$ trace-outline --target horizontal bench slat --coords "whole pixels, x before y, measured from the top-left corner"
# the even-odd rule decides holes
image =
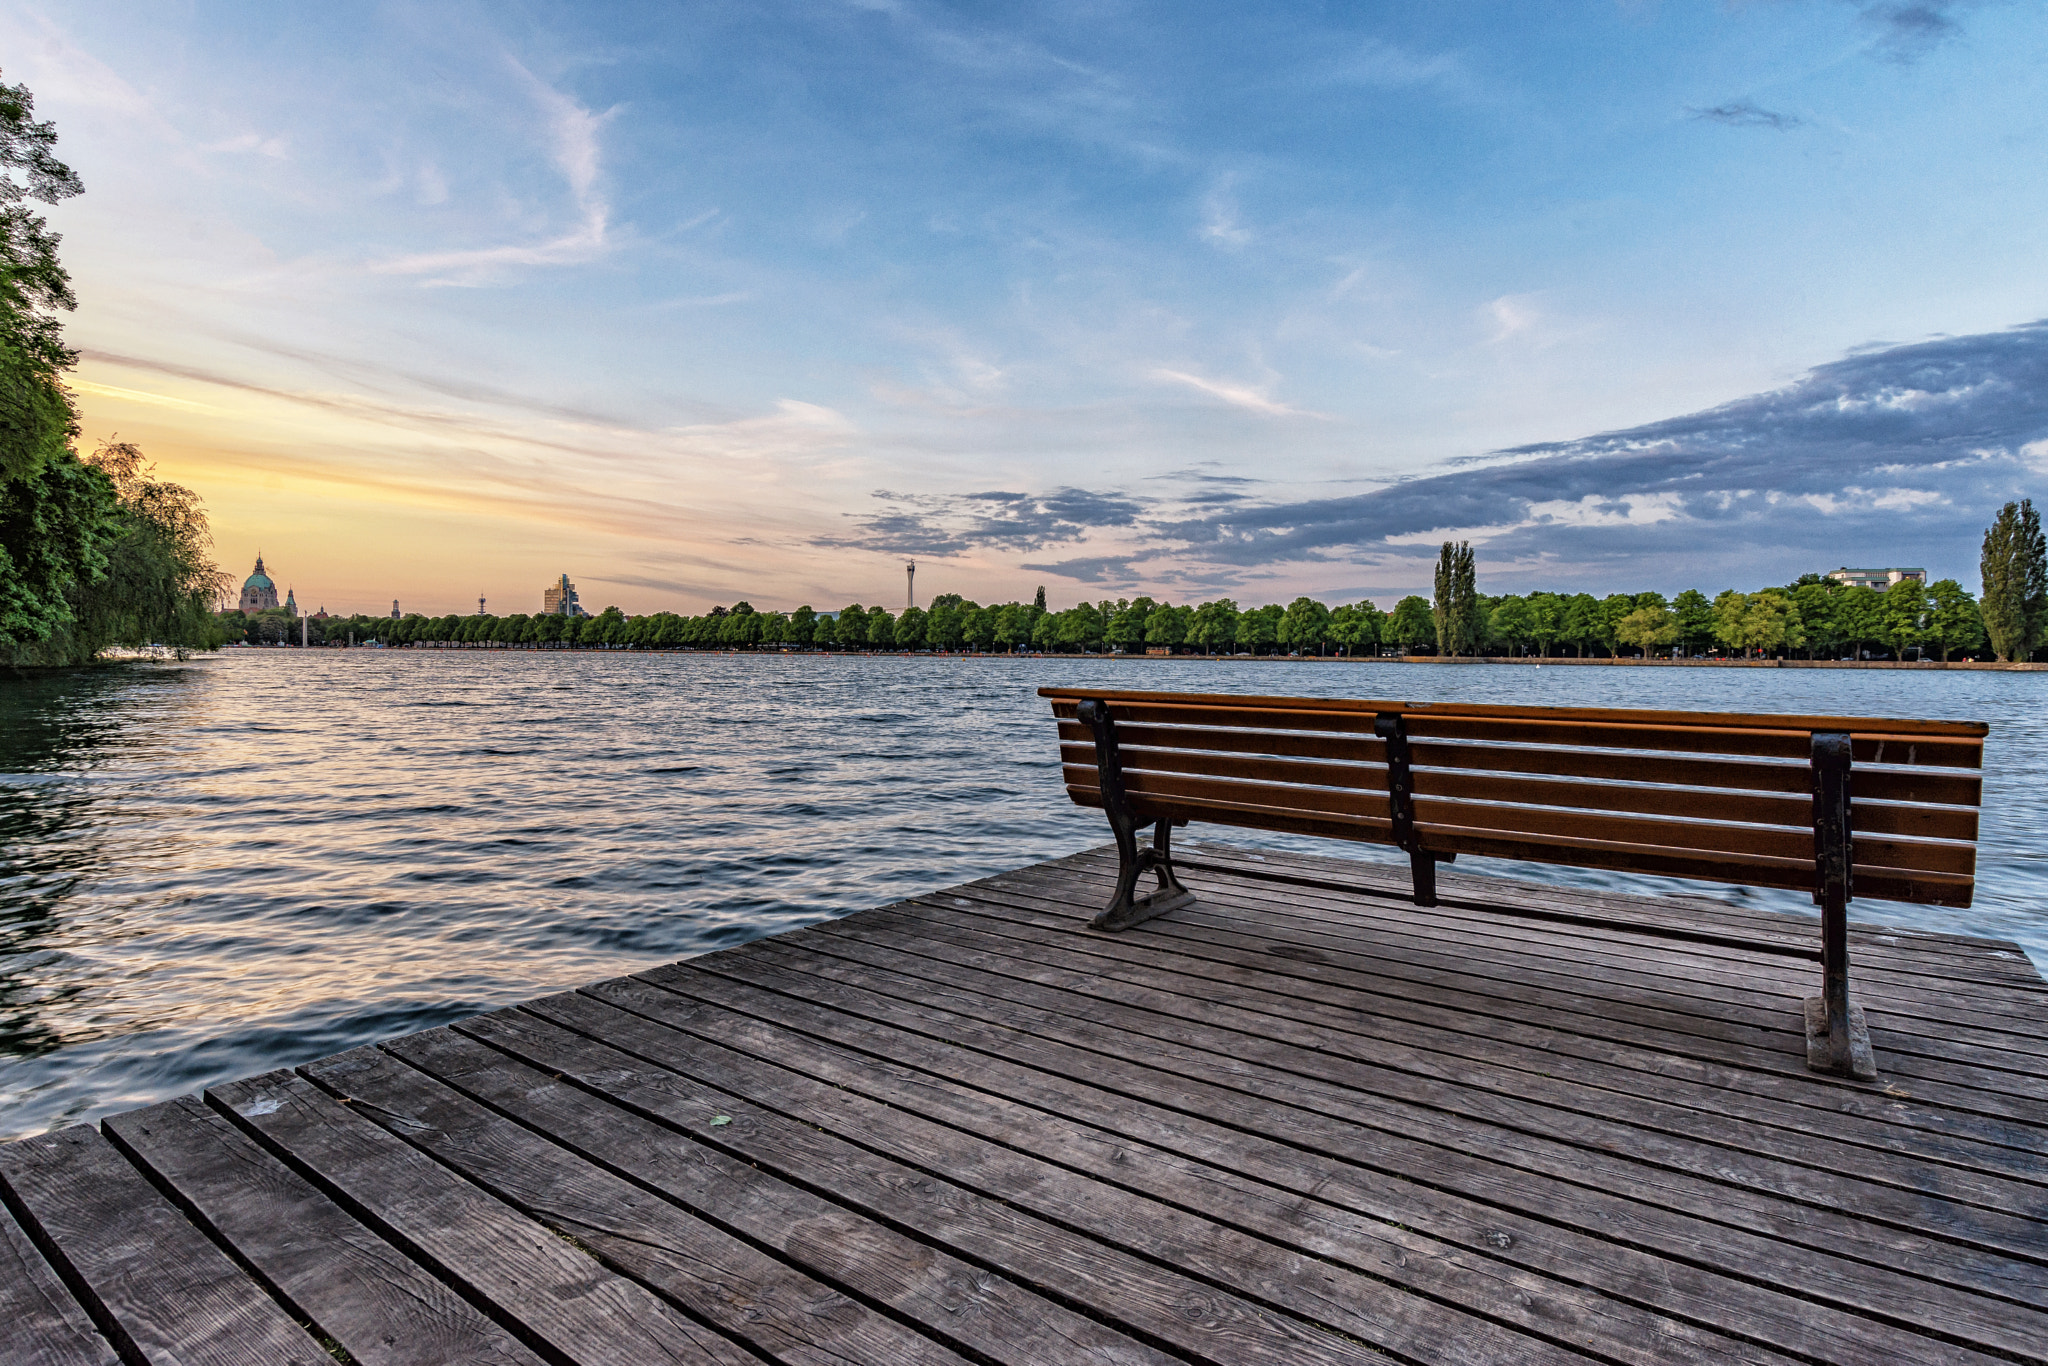
[[[1417,826],[1424,845],[1434,851],[1516,859],[1811,892],[1816,878],[1812,862],[1740,854],[1678,850],[1565,836],[1517,835],[1447,826]],[[1967,908],[1972,903],[1973,879],[1964,875],[1905,871],[1857,865],[1852,872],[1857,896]]]
[[[1125,790],[1134,799],[1141,796],[1162,800],[1196,799],[1260,807],[1274,810],[1391,818],[1388,795],[1383,791],[1301,786],[1288,786],[1218,777],[1124,770]],[[1076,765],[1065,770],[1068,786],[1096,786],[1094,767]]]
[[[1625,721],[1636,723],[1805,731],[1835,731],[1981,739],[1990,729],[1984,722],[1767,713],[1710,713],[1627,709],[1514,706],[1496,704],[1355,699],[1313,699],[1263,695],[1174,693],[1047,686],[1038,690],[1039,695],[1053,700],[1056,713],[1070,716],[1077,701],[1091,697],[1115,702],[1157,700],[1220,706],[1379,713],[1383,711],[1561,721]]]
[[[1807,764],[1680,756],[1658,757],[1647,765],[1642,758],[1593,750],[1540,749],[1439,741],[1416,741],[1410,747],[1416,770],[1449,768],[1538,774],[1547,777],[1653,781],[1677,786],[1808,795],[1812,778]],[[1128,747],[1206,753],[1254,754],[1383,767],[1384,745],[1378,739],[1130,724],[1119,725],[1120,742]],[[1851,771],[1852,794],[1855,800],[1908,801],[1974,808],[1980,803],[1982,780],[1979,774],[1862,767]],[[1058,731],[1063,742],[1092,748],[1092,734],[1077,722],[1061,722]]]
[[[1214,754],[1132,746],[1119,747],[1125,772],[1141,770],[1218,776],[1272,782],[1385,792],[1388,784],[1384,764],[1322,762],[1241,755]],[[1063,762],[1093,767],[1096,761],[1092,744],[1065,741],[1060,746]]]
[[[1507,832],[1419,822],[1416,828],[1424,846],[1437,853],[1460,853],[1811,892],[1815,875],[1811,859],[1791,859],[1727,851],[1689,850],[1571,836]],[[1391,845],[1391,822],[1375,818],[1320,814],[1190,798],[1160,799],[1131,795],[1132,810],[1143,819],[1211,820],[1240,827]],[[1852,872],[1858,896],[1966,908],[1972,901],[1973,877],[1959,874],[1895,869],[1858,863]],[[1100,808],[1103,799],[1097,787],[1069,786],[1069,797],[1078,805]]]
[[[1158,799],[1131,795],[1131,810],[1146,820],[1173,819],[1210,820],[1234,826],[1386,844],[1392,844],[1391,821],[1387,819],[1311,813],[1192,798]],[[1069,787],[1069,796],[1080,806],[1101,807],[1101,792],[1093,787]]]
[[[1668,816],[1775,826],[1810,832],[1812,821],[1811,799],[1807,795],[1740,793],[1692,788],[1575,781],[1417,768],[1415,776],[1417,795],[1650,816]],[[1159,772],[1384,793],[1387,781],[1384,765],[1327,763],[1132,747],[1121,750],[1125,773]],[[1979,820],[1975,809],[1902,805],[1865,801],[1852,807],[1854,829],[1857,836],[1898,835],[1920,840],[1975,841]],[[1062,743],[1062,762],[1089,771],[1080,781],[1093,786],[1093,745]]]
[[[1631,723],[1608,721],[1562,721],[1423,713],[1406,714],[1406,730],[1412,738],[1466,739],[1502,743],[1792,759],[1807,759],[1810,754],[1809,732],[1794,729]],[[1363,712],[1215,706],[1153,701],[1111,703],[1111,713],[1118,721],[1369,736],[1373,733],[1374,714]],[[1949,738],[1879,733],[1852,733],[1852,748],[1856,762],[1972,768],[1981,766],[1982,741],[1973,737]]]

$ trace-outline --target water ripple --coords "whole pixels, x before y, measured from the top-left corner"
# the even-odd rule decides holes
[[[1041,683],[1509,702],[1967,717],[1991,721],[1979,903],[1966,913],[1865,902],[1860,916],[2018,939],[2048,963],[2048,860],[2033,835],[2048,814],[2036,775],[2048,766],[2048,676],[2037,674],[1475,668],[1265,662],[880,659],[278,650],[0,683],[0,1135],[36,1132],[530,997],[913,895],[1104,841],[1101,817],[1066,801]],[[1723,896],[1747,904],[1810,912],[1799,896],[1582,871],[1493,865],[1556,883]],[[1235,841],[1333,852],[1329,843],[1228,832]]]

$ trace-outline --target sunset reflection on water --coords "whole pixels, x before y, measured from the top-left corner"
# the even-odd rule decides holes
[[[2048,965],[2048,861],[2037,848],[2045,801],[2031,775],[2048,770],[2048,674],[1413,666],[1270,661],[1012,660],[271,650],[0,682],[0,1136],[34,1133],[539,995],[1069,852],[1107,838],[1099,817],[1064,798],[1043,683],[1480,701],[1961,717],[1992,722],[1977,905],[1967,912],[1858,902],[1859,918],[2018,939]],[[1498,863],[1498,870],[1558,882],[1742,898],[1753,904],[1810,911],[1799,896]],[[1195,831],[1232,840],[1373,857],[1377,852],[1244,831]]]

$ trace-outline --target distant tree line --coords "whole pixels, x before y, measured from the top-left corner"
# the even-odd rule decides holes
[[[2006,507],[1985,539],[1983,604],[1952,578],[1925,585],[1909,578],[1881,592],[1808,573],[1792,584],[1755,591],[1656,593],[1486,595],[1478,592],[1469,544],[1443,545],[1433,600],[1412,594],[1386,613],[1369,601],[1332,607],[1304,595],[1287,604],[1242,608],[1230,598],[1177,606],[1144,596],[1047,609],[1043,587],[1032,603],[978,604],[953,594],[898,613],[855,603],[831,615],[804,605],[791,612],[759,611],[744,601],[694,617],[664,611],[630,618],[615,607],[582,619],[551,614],[331,618],[304,624],[308,644],[549,648],[1106,653],[1295,654],[1333,656],[1400,654],[1691,657],[1718,651],[1747,657],[1953,657],[1992,648],[2002,659],[2026,658],[2048,643],[2048,561],[2030,502]],[[258,644],[298,644],[301,624],[272,612],[221,614],[228,638]]]

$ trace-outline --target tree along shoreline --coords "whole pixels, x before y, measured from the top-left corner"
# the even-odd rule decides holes
[[[1143,596],[1050,610],[1043,599],[984,606],[950,594],[898,613],[852,604],[838,611],[759,611],[744,601],[694,617],[665,611],[630,617],[615,607],[585,618],[540,614],[293,619],[274,608],[251,616],[232,610],[219,617],[227,641],[261,645],[379,642],[383,646],[443,645],[728,650],[826,649],[844,652],[1105,655],[1292,656],[1586,659],[1788,658],[1798,652],[1815,662],[1969,656],[1988,644],[1978,601],[1952,579],[1925,586],[1908,579],[1881,593],[1808,574],[1791,586],[1746,592],[1611,595],[1540,593],[1492,597],[1476,592],[1469,552],[1448,544],[1436,602],[1410,595],[1388,613],[1369,601],[1331,608],[1311,598],[1242,609],[1231,599],[1175,606]],[[2026,631],[2006,646],[2024,660],[2042,643],[2039,634]]]
[[[1963,660],[1814,660],[1791,658],[1667,658],[1476,655],[1472,656],[1423,655],[1205,654],[1195,651],[1148,653],[1028,651],[822,649],[814,647],[764,647],[749,649],[715,646],[573,645],[490,641],[468,642],[423,641],[387,646],[377,642],[353,645],[334,640],[311,649],[371,650],[396,649],[432,651],[603,652],[648,655],[675,654],[766,657],[1059,661],[1083,658],[1175,665],[1197,663],[1318,663],[1332,666],[1371,663],[1452,666],[1503,665],[1572,667],[1790,669],[1879,669],[1921,671],[2048,671],[2048,661],[2018,662]],[[228,647],[232,651],[259,648],[300,648],[295,640],[281,645]]]

